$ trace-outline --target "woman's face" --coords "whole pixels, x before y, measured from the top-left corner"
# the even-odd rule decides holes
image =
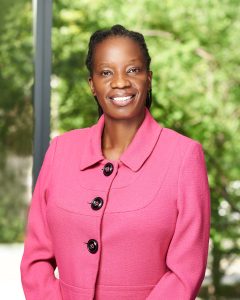
[[[152,72],[147,70],[145,61],[141,50],[138,43],[127,37],[110,37],[97,44],[94,52],[93,61],[93,73],[89,80],[90,87],[93,95],[97,97],[99,103],[105,115],[112,118],[119,119],[127,119],[137,117],[145,113],[145,101],[146,103],[147,93],[151,86]]]

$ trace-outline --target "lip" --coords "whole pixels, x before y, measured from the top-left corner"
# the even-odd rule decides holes
[[[133,97],[137,95],[133,93],[128,93],[126,94],[114,94],[107,97],[110,98],[112,100],[114,99],[112,98],[117,98],[130,97],[130,96]]]
[[[121,95],[121,97],[118,93],[118,95],[116,95],[109,97],[110,101],[115,105],[119,107],[123,107],[128,105],[130,103],[134,101],[136,95],[135,94]],[[126,97],[130,97],[129,99],[121,100],[117,100],[113,98],[124,98]]]

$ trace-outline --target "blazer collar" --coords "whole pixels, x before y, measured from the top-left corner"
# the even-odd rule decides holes
[[[148,109],[145,107],[145,117],[142,123],[138,129],[133,139],[126,149],[122,154],[119,159],[120,161],[134,171],[138,171],[145,161],[149,156],[153,150],[155,145],[162,130],[162,128],[156,121],[152,116]],[[93,125],[90,129],[90,134],[87,140],[83,141],[84,147],[80,163],[80,170],[82,170],[93,165],[98,162],[105,159],[102,153],[101,144],[101,139],[104,126],[104,113],[99,119],[97,123]]]

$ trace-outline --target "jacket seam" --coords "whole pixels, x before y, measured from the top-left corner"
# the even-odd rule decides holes
[[[176,151],[173,151],[172,154],[171,158],[169,159],[169,163],[168,167],[160,184],[160,185],[157,190],[151,201],[150,201],[143,206],[139,208],[133,209],[135,210],[118,211],[109,212],[105,212],[105,214],[124,213],[128,213],[128,212],[130,213],[134,211],[138,211],[139,210],[144,209],[149,206],[155,201],[158,194],[161,190],[167,177],[168,171],[169,173],[169,168],[170,162],[173,158],[173,155],[174,157]],[[179,143],[179,138],[178,141]],[[178,144],[177,142],[176,144]]]

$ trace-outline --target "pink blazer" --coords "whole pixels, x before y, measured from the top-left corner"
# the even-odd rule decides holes
[[[24,252],[21,263],[22,284],[27,300],[144,300],[192,300],[196,297],[204,277],[208,252],[210,221],[210,197],[207,173],[202,147],[200,143],[170,129],[161,127],[146,108],[145,118],[129,146],[117,161],[104,158],[101,149],[101,136],[104,124],[104,114],[92,127],[73,130],[53,139],[46,154],[33,195],[29,213]],[[59,279],[53,275],[57,265],[59,272]]]

